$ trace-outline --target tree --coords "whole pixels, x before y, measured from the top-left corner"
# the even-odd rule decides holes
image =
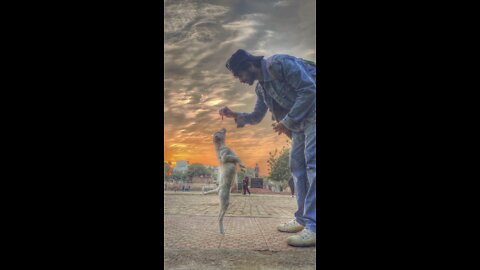
[[[218,171],[213,171],[212,174],[213,183],[217,184],[218,183],[218,179],[219,175],[218,176]]]
[[[191,164],[193,165],[189,165],[187,172],[187,177],[189,181],[191,181],[193,177],[198,176],[210,174],[209,173],[207,169],[204,165],[200,164]]]
[[[214,172],[213,168],[209,167],[207,167],[207,176],[212,176]]]
[[[170,169],[170,168],[169,164],[164,162],[164,177],[167,176]]]
[[[172,179],[175,181],[179,182],[180,181],[186,181],[187,177],[187,176],[186,172],[184,172],[176,170],[172,173],[171,178]]]
[[[276,148],[274,152],[275,153],[269,152],[269,158],[267,162],[270,170],[269,174],[269,178],[273,181],[277,182],[283,186],[286,186],[291,176],[291,173],[289,163],[289,148],[283,147],[279,152]]]

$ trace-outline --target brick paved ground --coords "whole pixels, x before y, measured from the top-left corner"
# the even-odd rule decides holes
[[[287,245],[286,238],[292,234],[282,233],[276,230],[277,224],[289,221],[296,209],[296,200],[290,196],[282,195],[259,195],[243,196],[239,194],[230,194],[230,205],[224,219],[225,236],[218,233],[218,224],[219,200],[217,195],[203,195],[198,192],[177,193],[173,192],[164,192],[164,247],[166,252],[164,258],[167,269],[189,269],[189,259],[184,257],[181,261],[173,259],[183,253],[192,258],[200,254],[223,254],[221,258],[230,254],[231,260],[238,262],[228,269],[297,269],[293,267],[282,268],[278,264],[280,259],[293,254],[297,257],[301,256],[304,260],[297,265],[299,269],[313,269],[315,264],[316,247],[302,248],[296,248]],[[269,262],[265,267],[258,268],[245,268],[237,263],[246,259],[239,255],[244,253],[250,263],[255,256],[250,252],[257,252],[257,267],[263,262]],[[213,264],[208,267],[200,267],[195,269],[221,269],[226,265],[215,265],[219,260],[213,260]],[[271,254],[280,252],[285,255],[270,256],[264,255],[265,251]],[[202,265],[198,258],[192,264]],[[276,268],[267,267],[277,264]],[[234,259],[233,254],[237,255]]]

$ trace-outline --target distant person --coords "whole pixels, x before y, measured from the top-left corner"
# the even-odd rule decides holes
[[[250,191],[248,187],[249,183],[249,177],[247,176],[246,175],[243,181],[243,196],[244,194],[245,196],[247,191],[250,197],[251,194]]]

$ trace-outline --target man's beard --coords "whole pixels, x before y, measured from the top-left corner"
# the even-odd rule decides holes
[[[250,86],[253,85],[253,84],[255,80],[253,76],[252,75],[249,79],[248,83]]]

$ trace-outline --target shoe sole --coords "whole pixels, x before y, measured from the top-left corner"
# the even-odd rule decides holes
[[[278,231],[288,233],[296,233],[301,231],[305,228],[301,227],[303,228],[296,230],[282,230],[278,228],[277,229]]]
[[[288,245],[295,247],[309,247],[316,246],[316,242],[312,244],[297,244],[289,243],[287,242]]]

